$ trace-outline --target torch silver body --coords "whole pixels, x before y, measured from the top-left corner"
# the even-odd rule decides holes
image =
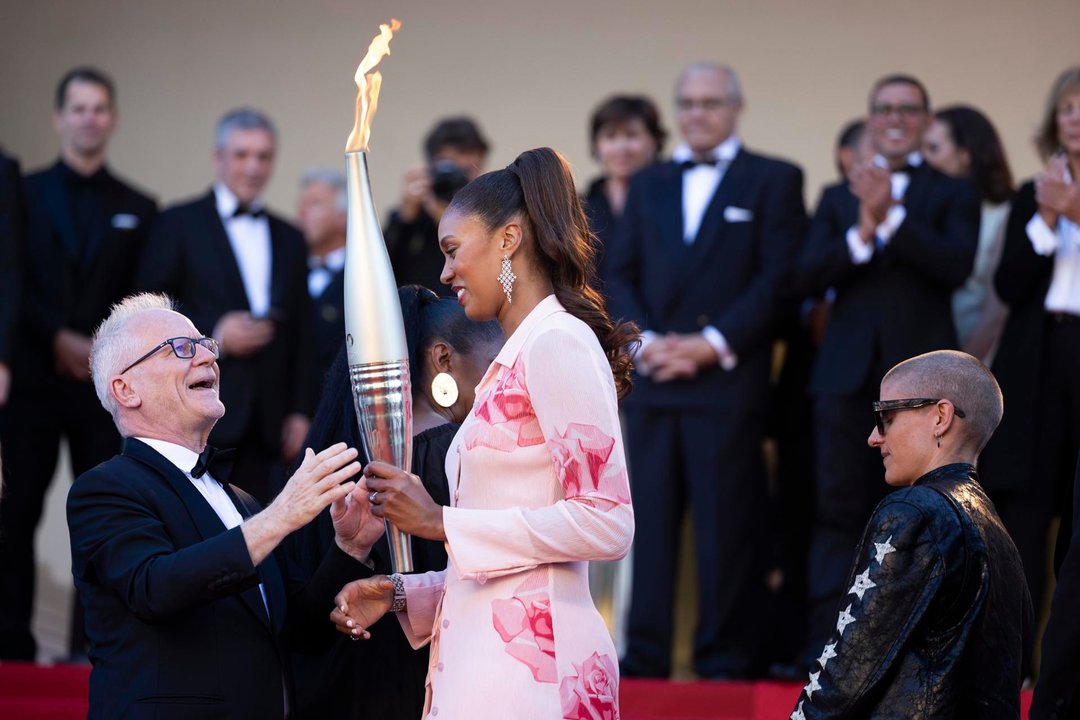
[[[371,189],[365,152],[350,152],[345,155],[348,202],[346,260],[344,272],[346,344],[353,400],[365,453],[370,460],[378,460],[410,471],[412,451],[412,400],[408,353],[397,287],[379,223]],[[393,572],[404,573],[413,572],[410,536],[386,522]]]

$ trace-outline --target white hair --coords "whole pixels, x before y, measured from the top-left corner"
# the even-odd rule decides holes
[[[90,358],[91,374],[95,390],[100,402],[119,428],[119,406],[111,391],[111,379],[117,375],[144,350],[138,343],[138,339],[128,332],[128,326],[133,318],[149,310],[176,310],[176,302],[165,294],[141,293],[125,298],[112,306],[110,313],[94,332]]]
[[[724,64],[708,61],[698,61],[690,64],[681,71],[676,84],[676,89],[680,88],[687,75],[697,72],[713,72],[723,75],[727,79],[729,100],[740,103],[743,101],[741,81],[733,68]]]
[[[340,171],[323,168],[312,168],[304,172],[301,179],[301,189],[313,184],[324,184],[330,187],[335,193],[335,207],[340,212],[346,212],[348,208],[347,187],[345,175]]]

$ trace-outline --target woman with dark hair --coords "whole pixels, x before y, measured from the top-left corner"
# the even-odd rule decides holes
[[[1080,444],[1080,285],[1080,65],[1064,70],[1051,88],[1035,142],[1046,168],[1020,188],[1012,204],[1002,258],[995,277],[995,288],[1010,311],[993,367],[1010,410],[986,452],[985,483],[1020,551],[1035,607],[1041,609],[1045,578],[1048,530],[1053,516],[1060,515],[1059,551],[1067,547],[1072,524],[1072,481]]]
[[[451,440],[473,404],[473,390],[503,344],[502,330],[496,322],[471,322],[453,298],[441,298],[425,287],[410,285],[399,290],[413,382],[413,469],[424,479],[426,491],[438,504],[449,504],[448,484],[443,469]],[[424,702],[424,682],[428,661],[427,649],[413,650],[395,619],[389,619],[375,627],[375,637],[370,644],[351,643],[332,632],[326,641],[333,644],[323,655],[294,655],[296,678],[296,704],[290,716],[299,720],[320,718],[369,718],[413,720],[419,716]],[[353,448],[362,446],[353,404],[346,353],[343,343],[327,379],[307,442],[348,442]],[[329,510],[299,532],[293,534],[287,547],[288,571],[294,579],[312,575],[335,537]],[[412,542],[416,571],[443,570],[448,562],[443,544],[417,538]],[[389,549],[384,537],[373,547],[369,560],[370,569],[377,573],[390,572]]]
[[[593,112],[590,124],[590,142],[592,155],[600,165],[604,174],[592,182],[583,198],[586,213],[590,228],[599,240],[596,261],[598,276],[603,280],[604,266],[604,250],[612,240],[616,225],[625,205],[631,176],[643,167],[656,162],[668,132],[662,127],[659,112],[653,101],[644,96],[618,95],[607,99]]]
[[[508,340],[476,389],[476,403],[448,450],[446,471],[451,484],[451,506],[439,507],[417,477],[378,462],[364,468],[372,511],[413,535],[445,543],[450,562],[447,571],[359,580],[344,587],[331,616],[339,630],[358,638],[376,635],[367,629],[384,614],[393,611],[415,647],[432,643],[424,718],[618,717],[618,671],[614,646],[588,591],[588,561],[618,559],[628,551],[634,524],[616,399],[630,391],[630,343],[637,337],[634,325],[611,322],[598,293],[588,284],[594,245],[566,161],[554,150],[543,148],[523,153],[505,169],[485,174],[457,193],[439,225],[440,245],[447,259],[442,275],[472,320],[497,318]]]
[[[990,364],[1008,314],[1007,308],[997,296],[993,288],[993,278],[1001,257],[1010,200],[1013,192],[1012,177],[1001,140],[991,122],[978,110],[965,106],[954,106],[938,110],[930,127],[924,136],[923,153],[927,161],[938,170],[950,176],[970,179],[978,191],[982,204],[979,241],[973,270],[966,282],[953,296],[953,313],[960,349]]]

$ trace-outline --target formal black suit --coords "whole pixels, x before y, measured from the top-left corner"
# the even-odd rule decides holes
[[[155,202],[102,168],[90,177],[80,176],[60,160],[51,167],[25,177],[25,241],[21,260],[22,298],[11,357],[13,381],[11,398],[0,419],[6,487],[0,510],[0,657],[34,659],[35,645],[29,629],[34,591],[34,538],[44,498],[56,468],[61,436],[68,441],[74,473],[79,474],[116,453],[120,440],[107,413],[102,408],[89,382],[74,381],[57,374],[52,342],[58,331],[66,329],[90,336],[115,303],[132,292],[135,267],[156,212]]]
[[[846,239],[847,230],[857,224],[859,202],[844,182],[825,189],[799,260],[796,286],[806,295],[818,295],[833,287],[835,299],[809,385],[815,400],[814,424],[817,471],[817,498],[809,574],[811,614],[806,656],[816,658],[835,618],[835,610],[862,527],[888,487],[879,481],[882,471],[880,454],[866,444],[874,422],[870,403],[878,398],[878,387],[884,372],[900,361],[928,351],[957,347],[951,309],[951,294],[971,273],[977,244],[980,207],[975,189],[964,181],[948,178],[925,163],[912,170],[903,201],[907,216],[888,243],[863,264],[853,262]]]
[[[23,240],[23,214],[21,180],[18,162],[0,152],[0,364],[5,364],[10,368],[19,303],[21,279],[20,274],[20,262]]]
[[[992,368],[1003,391],[1005,410],[1004,419],[981,456],[986,466],[985,483],[1020,551],[1035,606],[1040,608],[1045,582],[1047,528],[1053,515],[1062,514],[1062,529],[1058,537],[1058,562],[1068,547],[1073,464],[1080,448],[1080,385],[1075,372],[1080,355],[1080,318],[1047,314],[1045,303],[1054,273],[1055,257],[1036,254],[1025,227],[1038,211],[1033,182],[1027,182],[1018,190],[1008,221],[1002,258],[995,279],[995,288],[1010,312]]]
[[[128,438],[121,454],[77,478],[69,494],[67,508],[71,539],[73,576],[86,610],[86,630],[91,643],[90,718],[264,719],[284,717],[285,692],[291,693],[285,652],[292,642],[327,633],[334,596],[346,582],[371,572],[334,546],[305,587],[288,589],[273,553],[255,568],[239,526],[228,530],[198,489],[173,463],[141,441]],[[244,518],[260,511],[253,497],[230,484],[224,488]],[[257,585],[263,583],[266,605]]]
[[[735,369],[704,368],[695,379],[658,383],[639,373],[625,406],[632,485],[636,505],[649,511],[637,514],[633,589],[623,670],[627,675],[669,675],[675,569],[682,513],[688,505],[693,520],[699,589],[699,620],[694,646],[694,669],[705,678],[748,673],[756,644],[747,617],[760,587],[759,528],[765,493],[761,448],[776,313],[791,254],[805,226],[801,170],[788,163],[740,150],[730,163],[707,208],[693,244],[683,242],[683,179],[679,164],[665,163],[646,168],[634,177],[615,241],[607,250],[608,293],[612,315],[634,321],[645,331],[695,333],[710,325],[718,329],[739,359]]]
[[[342,343],[345,331],[344,318],[344,268],[333,272],[331,281],[318,297],[312,298],[316,358],[317,378],[321,387]]]
[[[300,232],[271,213],[268,217],[272,258],[270,307],[276,330],[273,341],[254,354],[243,358],[224,356],[218,361],[221,373],[221,398],[228,411],[211,432],[210,443],[218,447],[238,448],[240,455],[232,481],[265,502],[279,489],[285,474],[280,464],[282,423],[288,414],[297,413],[310,417],[314,409],[316,380],[310,300],[307,287],[306,249]],[[167,293],[179,301],[181,310],[203,334],[210,335],[225,312],[250,309],[240,271],[212,192],[200,198],[163,211],[139,264],[136,280],[140,289]]]

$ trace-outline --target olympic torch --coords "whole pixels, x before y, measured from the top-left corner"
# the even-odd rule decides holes
[[[393,19],[390,25],[383,24],[356,72],[357,96],[355,125],[349,137],[345,153],[348,203],[344,301],[347,351],[351,389],[364,449],[368,459],[385,462],[410,471],[412,451],[412,410],[410,373],[406,340],[397,287],[381,230],[371,188],[367,162],[368,141],[381,83],[381,74],[373,69],[389,52],[389,42],[400,23]],[[413,572],[410,536],[386,521],[386,529],[394,573]]]

